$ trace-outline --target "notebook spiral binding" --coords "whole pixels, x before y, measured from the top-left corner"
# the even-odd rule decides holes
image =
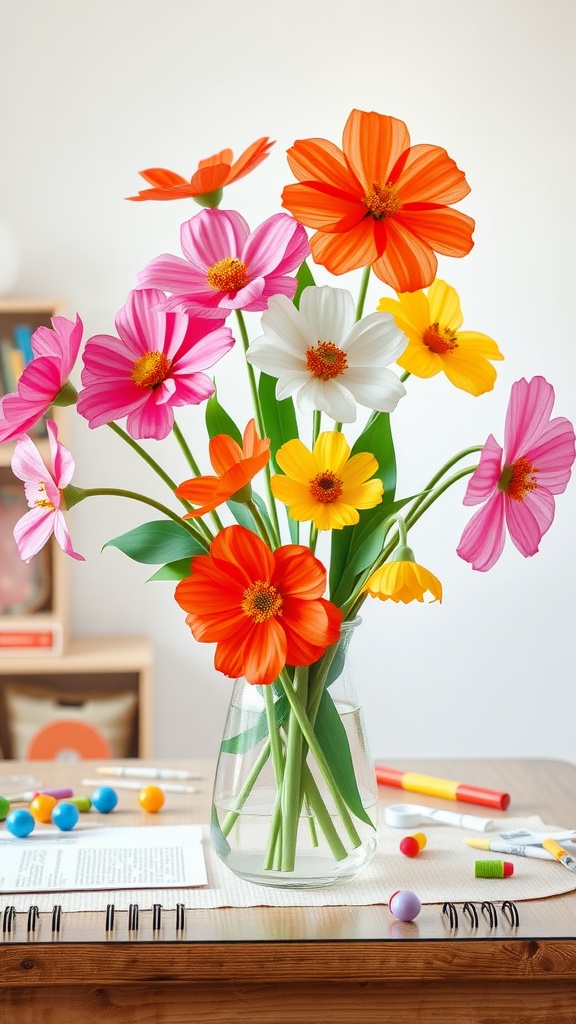
[[[481,903],[480,912],[491,930],[498,927],[498,914],[496,905],[490,901],[485,901]],[[507,923],[513,927],[519,927],[519,913],[515,903],[507,899],[501,905],[501,912]],[[442,907],[442,914],[446,918],[451,931],[457,931],[459,926],[459,919],[457,905],[451,902],[445,902]],[[462,911],[472,929],[476,930],[479,926],[479,914],[474,903],[467,901],[462,905]]]

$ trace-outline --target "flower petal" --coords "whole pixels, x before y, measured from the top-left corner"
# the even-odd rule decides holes
[[[318,287],[314,286],[303,289],[300,300],[300,312],[306,323],[307,329],[306,334],[311,340],[311,345],[315,346],[319,341],[330,341],[340,348],[344,348],[344,342],[355,323],[355,309],[353,297],[348,290],[326,286]]]
[[[479,571],[488,571],[498,560],[503,550],[505,541],[504,500],[504,492],[495,492],[481,509],[475,513],[463,531],[457,550],[459,556],[472,564],[472,568]]]

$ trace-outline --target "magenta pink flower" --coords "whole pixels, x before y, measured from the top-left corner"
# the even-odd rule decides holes
[[[72,403],[75,398],[75,390],[67,380],[76,361],[81,343],[83,328],[82,322],[77,315],[75,323],[62,316],[54,316],[52,320],[53,330],[42,325],[34,333],[31,341],[34,358],[25,368],[18,382],[17,391],[3,397],[0,401],[0,442],[10,441],[35,426],[47,412],[63,388],[68,384]]]
[[[529,381],[522,379],[513,384],[505,424],[505,451],[491,434],[482,451],[479,465],[470,479],[464,500],[465,506],[487,502],[473,517],[464,530],[457,552],[477,570],[488,571],[501,555],[505,543],[506,527],[514,544],[526,558],[536,553],[541,539],[552,523],[555,511],[554,495],[564,492],[571,475],[571,468],[575,458],[575,436],[572,424],[564,417],[550,419],[555,397],[553,387],[542,377],[538,376]]]
[[[181,226],[181,246],[185,258],[164,254],[151,261],[139,275],[140,285],[159,287],[172,294],[164,305],[164,309],[177,309],[209,317],[227,317],[232,310],[259,311],[266,310],[271,295],[282,294],[293,298],[297,284],[295,278],[288,275],[298,268],[310,251],[305,228],[289,215],[280,213],[268,218],[251,234],[248,224],[238,212],[206,208]]]
[[[217,362],[235,343],[230,329],[223,327],[223,317],[218,323],[204,318],[194,318],[160,309],[166,294],[156,289],[133,290],[114,321],[119,336],[97,335],[88,340],[83,356],[84,366],[81,377],[84,388],[79,395],[77,406],[79,413],[87,419],[91,429],[127,416],[127,431],[134,438],[154,438],[159,440],[167,436],[174,423],[174,407],[199,404],[211,396],[215,389],[209,377],[202,371]]]
[[[74,551],[62,509],[63,503],[62,492],[72,479],[75,467],[73,456],[58,440],[58,428],[52,420],[46,420],[52,464],[52,470],[46,466],[35,444],[26,434],[17,441],[11,462],[12,472],[25,483],[25,492],[30,510],[15,524],[14,535],[20,557],[27,562],[43,548],[52,534],[65,553],[78,560],[84,560],[83,556]]]

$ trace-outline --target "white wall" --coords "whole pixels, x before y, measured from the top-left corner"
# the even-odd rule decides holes
[[[254,175],[231,187],[224,204],[241,210],[253,225],[278,210],[281,187],[292,179],[283,152],[295,139],[318,135],[337,141],[352,106],[392,114],[407,121],[413,141],[443,145],[466,172],[473,191],[461,208],[476,218],[475,249],[465,260],[441,259],[440,273],[461,292],[466,326],[495,336],[506,355],[495,392],[477,401],[453,389],[446,380],[412,381],[395,421],[403,493],[423,483],[450,454],[493,433],[501,439],[509,386],[517,378],[542,373],[556,386],[556,413],[576,417],[574,319],[574,48],[576,9],[572,0],[415,0],[403,4],[386,0],[221,1],[213,5],[186,0],[100,0],[94,5],[68,0],[0,0],[0,133],[0,215],[17,233],[22,260],[18,294],[62,297],[70,316],[79,311],[89,334],[112,331],[115,314],[146,261],[163,251],[178,252],[179,224],[199,208],[187,203],[131,204],[122,200],[138,189],[138,169],[159,164],[189,174],[199,159],[229,144],[236,151],[266,133],[278,141],[271,157]],[[511,545],[490,574],[475,573],[454,552],[468,513],[456,488],[421,521],[411,538],[418,558],[443,580],[444,605],[395,607],[371,601],[365,606],[363,635],[353,649],[375,755],[387,758],[415,755],[574,755],[574,528],[575,484],[557,502],[557,519],[536,557],[525,561]],[[213,648],[192,641],[168,584],[144,584],[148,571],[102,543],[148,517],[137,507],[98,498],[69,512],[74,542],[88,562],[70,564],[73,627],[76,632],[148,632],[155,648],[155,751],[157,755],[215,755],[231,684],[212,670]],[[157,485],[106,428],[91,434],[84,422],[73,422],[71,436],[79,486],[126,485],[149,490]],[[244,422],[250,409],[235,387],[241,364],[239,349],[217,370],[221,399]],[[184,423],[207,472],[202,415],[193,414]],[[161,456],[173,476],[186,476],[175,449]],[[383,291],[373,283],[367,309]]]

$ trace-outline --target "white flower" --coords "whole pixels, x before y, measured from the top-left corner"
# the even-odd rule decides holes
[[[277,378],[276,396],[279,401],[297,393],[297,405],[302,414],[320,410],[336,421],[351,423],[356,420],[356,403],[376,411],[392,412],[400,399],[406,392],[397,375],[386,367],[400,356],[408,343],[391,314],[376,312],[356,322],[353,298],[348,291],[327,286],[312,286],[302,292],[299,311],[284,295],[273,296],[261,321],[264,334],[250,344],[246,359],[265,373]]]

